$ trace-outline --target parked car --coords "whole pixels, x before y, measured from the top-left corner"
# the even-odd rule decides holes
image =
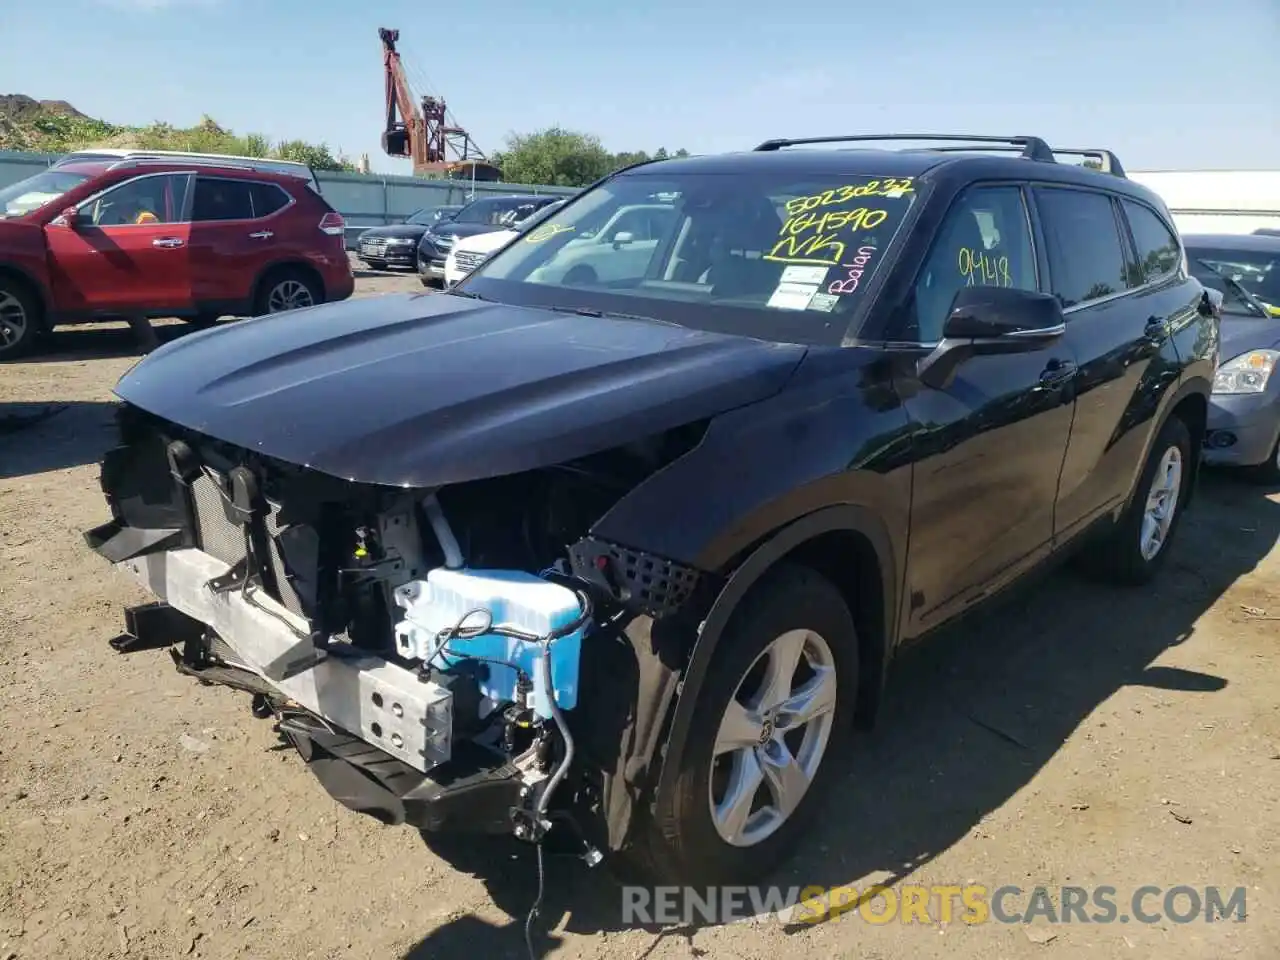
[[[372,227],[360,233],[357,242],[358,258],[371,269],[384,270],[390,267],[415,269],[418,244],[428,229],[447,221],[463,209],[462,205],[441,205],[416,210],[400,224]]]
[[[1262,484],[1280,484],[1280,377],[1274,373],[1280,364],[1280,318],[1240,282],[1250,274],[1239,260],[1256,265],[1257,260],[1233,248],[1234,237],[1215,236],[1202,238],[1185,237],[1193,275],[1208,288],[1219,291],[1223,296],[1222,335],[1222,356],[1224,360],[1216,374],[1208,416],[1204,456],[1206,463],[1248,468],[1246,474]],[[1267,289],[1265,273],[1254,289]],[[1191,247],[1191,243],[1212,242],[1212,247]]]
[[[516,237],[533,228],[563,204],[565,199],[558,199],[547,204],[522,220],[516,221],[513,217],[521,211],[512,211],[508,216],[513,218],[511,225],[494,231],[460,238],[453,244],[446,258],[443,278],[445,287],[452,287],[488,257]]]
[[[1184,242],[1190,256],[1205,262],[1219,273],[1236,281],[1265,305],[1272,316],[1280,316],[1280,236],[1271,236],[1261,232],[1247,235],[1184,234]]]
[[[136,157],[62,163],[0,191],[0,358],[13,359],[34,350],[42,334],[58,324],[137,317],[174,316],[206,324],[223,315],[267,314],[348,298],[355,286],[343,241],[344,219],[302,178],[221,161]]]
[[[430,227],[420,240],[417,250],[417,262],[420,278],[424,286],[434,286],[443,282],[445,263],[450,249],[459,238],[500,230],[509,225],[508,216],[518,222],[531,215],[543,206],[556,200],[556,195],[506,195],[479,198],[467,205],[449,220]]]
[[[231,325],[202,335],[202,350],[164,345],[119,380],[121,438],[101,467],[112,520],[86,533],[89,546],[158,596],[159,605],[130,608],[117,650],[170,647],[181,672],[245,690],[338,801],[381,820],[436,831],[497,831],[539,842],[553,825],[576,824],[593,851],[675,884],[752,883],[792,851],[829,788],[876,790],[838,779],[856,725],[871,725],[895,654],[1061,557],[1119,585],[1147,583],[1168,559],[1197,474],[1220,337],[1216,298],[1191,276],[1168,210],[1156,195],[1122,176],[1061,163],[1042,139],[936,137],[944,149],[895,150],[867,136],[769,142],[747,153],[645,162],[607,176],[439,296],[389,296],[309,309],[294,323]],[[608,245],[628,267],[571,282],[562,264],[626,208],[671,206],[647,261]],[[804,149],[828,141],[863,149]]]

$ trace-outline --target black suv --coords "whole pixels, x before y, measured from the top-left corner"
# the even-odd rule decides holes
[[[503,195],[479,198],[466,205],[449,219],[433,226],[420,238],[417,248],[417,265],[420,279],[424,286],[438,285],[443,280],[445,263],[454,243],[461,238],[506,229],[523,221],[546,205],[560,198],[556,195]]]
[[[1102,171],[1062,162],[1040,138],[912,138],[935,146],[869,150],[870,136],[769,142],[748,153],[646,162],[608,176],[497,253],[446,295],[361,299],[309,310],[314,322],[268,317],[185,337],[153,351],[119,381],[121,439],[101,467],[113,520],[85,534],[92,548],[159,595],[160,605],[131,608],[120,650],[170,645],[179,670],[246,690],[340,802],[383,820],[438,831],[498,831],[538,841],[554,822],[572,821],[595,850],[676,883],[751,882],[789,852],[839,768],[855,728],[876,716],[888,665],[900,649],[1064,554],[1111,582],[1142,584],[1161,567],[1193,491],[1219,344],[1218,302],[1191,276],[1166,207],[1101,150]],[[662,228],[610,230],[620,216]],[[802,149],[811,142],[864,149]]]

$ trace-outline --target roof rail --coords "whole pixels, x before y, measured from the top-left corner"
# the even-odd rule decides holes
[[[1109,150],[1098,148],[1081,149],[1061,148],[1056,147],[1051,149],[1054,154],[1063,154],[1098,159],[1102,171],[1127,180],[1126,174],[1119,160],[1114,153]]]
[[[190,166],[198,166],[256,172],[264,172],[306,179],[304,174],[287,170],[281,170],[268,166],[260,166],[249,163],[200,157],[166,156],[135,156],[116,161],[107,168],[112,171],[150,165],[159,165],[183,167]]]
[[[1021,155],[1026,158],[1046,162],[1056,162],[1053,151],[1042,138],[1031,136],[1000,137],[979,135],[975,136],[952,134],[867,134],[793,139],[771,139],[756,146],[755,151],[774,151],[783,147],[814,144],[871,141],[890,141],[894,140],[940,142],[958,142],[1006,145],[1005,149],[1012,147],[1021,148]]]

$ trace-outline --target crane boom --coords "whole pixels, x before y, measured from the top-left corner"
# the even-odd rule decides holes
[[[500,170],[488,162],[464,128],[448,124],[448,111],[444,98],[426,95],[416,103],[396,44],[399,39],[399,29],[379,28],[379,36],[382,43],[385,87],[385,121],[381,139],[384,152],[393,157],[412,158],[414,175],[446,175],[465,174],[467,179],[500,180]]]

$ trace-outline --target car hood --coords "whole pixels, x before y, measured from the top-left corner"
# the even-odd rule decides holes
[[[402,238],[416,240],[429,230],[426,225],[408,224],[398,224],[371,228],[360,234],[360,240],[379,238]]]
[[[1221,359],[1225,362],[1250,350],[1274,348],[1280,347],[1280,318],[1261,318],[1223,316],[1220,323]]]
[[[780,390],[805,353],[805,347],[692,330],[651,321],[604,318],[482,302],[444,294],[413,294],[363,299],[270,315],[184,336],[150,353],[121,379],[114,390],[120,398],[169,421],[247,449],[353,481],[425,488],[522,471],[579,457],[766,398]]]

